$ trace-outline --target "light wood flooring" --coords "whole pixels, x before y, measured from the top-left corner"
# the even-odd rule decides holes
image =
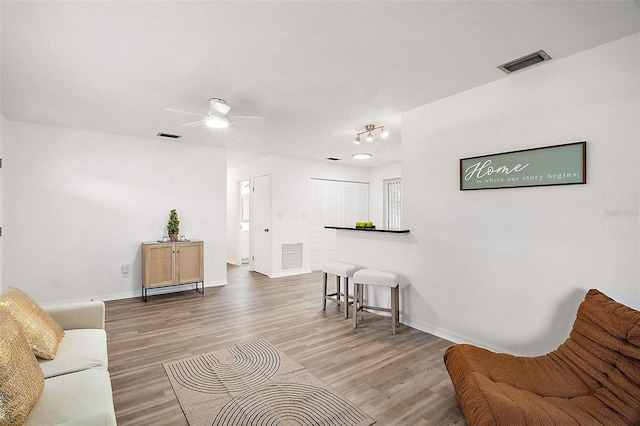
[[[204,296],[192,291],[150,296],[146,304],[139,297],[106,302],[106,326],[108,338],[109,364],[118,425],[183,425],[187,424],[163,367],[164,363],[258,339],[265,339],[351,401],[376,420],[378,425],[466,425],[442,359],[443,352],[452,343],[401,324],[395,336],[390,335],[390,318],[367,313],[358,329],[352,329],[352,319],[344,319],[342,308],[328,301],[326,311],[322,311],[322,276],[320,272],[276,279],[270,279],[260,274],[248,272],[246,267],[229,267],[227,286],[207,288]]]

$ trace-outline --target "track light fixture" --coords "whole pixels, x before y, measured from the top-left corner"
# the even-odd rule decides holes
[[[364,131],[357,133],[357,134],[354,140],[354,144],[360,144],[361,140],[360,136],[366,133],[367,134],[366,139],[367,142],[372,142],[374,138],[372,132],[379,129],[381,131],[380,136],[385,139],[389,134],[388,132],[384,130],[384,126],[377,126],[377,127],[373,124],[367,124]]]

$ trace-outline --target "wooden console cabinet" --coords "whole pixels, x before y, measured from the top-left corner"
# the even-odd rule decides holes
[[[204,247],[202,241],[182,241],[180,242],[149,242],[142,243],[142,297],[146,303],[148,289],[169,286],[194,283],[196,286],[195,290],[204,295]],[[202,289],[197,285],[201,283]]]

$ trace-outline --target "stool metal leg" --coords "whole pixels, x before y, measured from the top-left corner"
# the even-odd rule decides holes
[[[340,281],[340,276],[338,275],[336,275],[336,298],[338,306],[340,305],[340,299],[341,301],[340,295],[341,297],[340,286],[341,288]]]
[[[326,310],[326,306],[327,286],[327,273],[325,272],[323,272],[323,291],[322,306],[322,310]]]
[[[399,317],[400,315],[399,293],[399,285],[395,288],[396,296],[396,319],[397,325],[400,325]]]
[[[360,293],[362,290],[362,285],[354,282],[354,290],[353,311],[353,319],[354,317],[353,328],[357,328],[357,318],[358,302],[360,299]]]
[[[397,298],[398,300],[397,286],[391,288],[391,315],[392,331],[392,335],[396,335],[396,329],[397,307]]]
[[[348,319],[349,315],[348,313],[349,311],[349,294],[348,296],[349,290],[349,278],[345,276],[344,282],[345,280],[344,287],[344,297],[345,305],[344,309],[345,315],[345,319]]]

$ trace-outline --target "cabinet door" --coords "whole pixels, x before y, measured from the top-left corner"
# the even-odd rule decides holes
[[[171,285],[174,283],[175,272],[174,265],[174,244],[143,244],[143,286],[147,288]]]
[[[204,282],[203,251],[203,242],[194,242],[192,243],[176,243],[176,284],[199,282]]]

